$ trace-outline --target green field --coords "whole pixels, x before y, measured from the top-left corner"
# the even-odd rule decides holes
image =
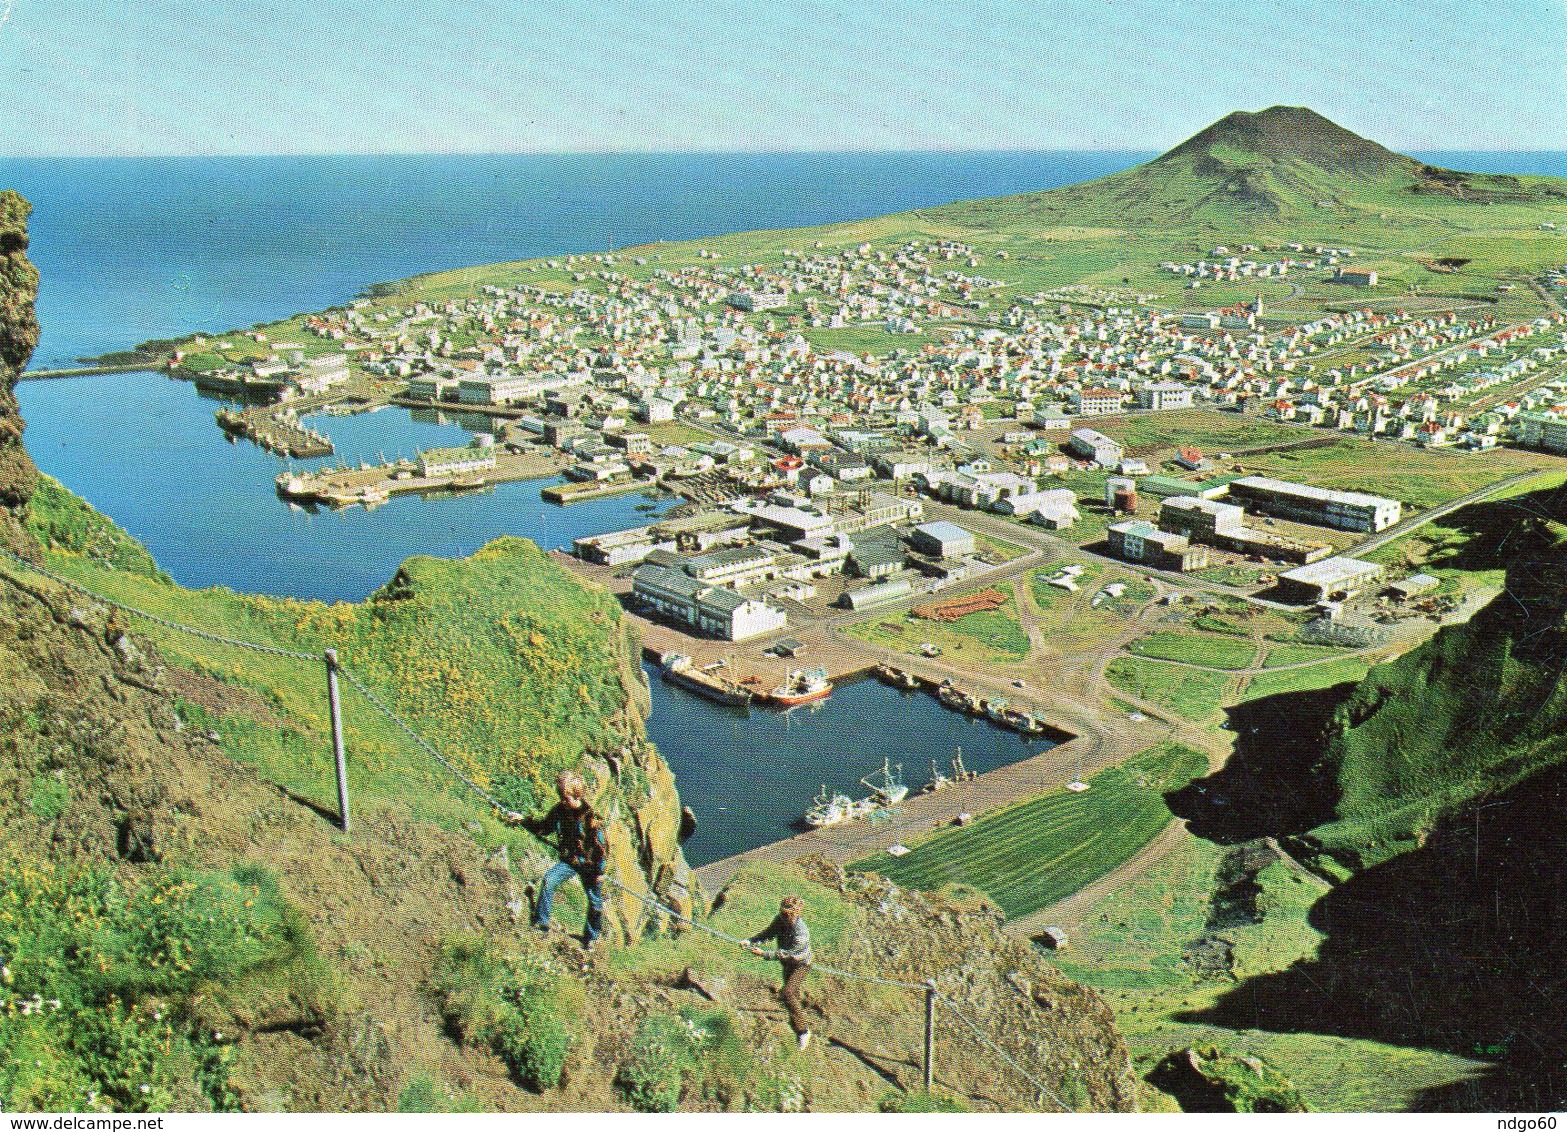
[[[844,629],[845,633],[874,646],[913,654],[925,643],[933,644],[969,663],[1017,662],[1027,657],[1031,642],[1016,616],[1014,597],[1009,596],[1004,604],[996,610],[970,614],[952,623],[894,614],[873,615]],[[943,593],[927,598],[931,602],[952,600],[956,596]]]
[[[1263,698],[1268,696],[1327,688],[1341,683],[1362,680],[1369,668],[1369,662],[1360,656],[1344,658],[1302,668],[1260,673],[1251,679],[1242,698],[1248,700]]]
[[[1168,743],[1093,776],[1089,792],[1058,791],[986,817],[972,825],[941,832],[898,859],[882,855],[855,864],[856,871],[874,871],[910,888],[935,889],[950,884],[968,884],[986,891],[1011,919],[1053,904],[1114,869],[1154,838],[1172,818],[1161,796],[1207,771],[1207,758],[1198,751]]]
[[[1310,439],[1312,434],[1291,426],[1255,417],[1206,411],[1181,410],[1123,415],[1107,419],[1094,427],[1121,443],[1132,455],[1143,456],[1185,445],[1196,446],[1209,456],[1239,449]],[[1204,472],[1194,476],[1200,479],[1216,472]],[[1213,301],[1208,295],[1203,301]]]
[[[1126,646],[1127,651],[1139,656],[1173,661],[1219,669],[1237,669],[1250,667],[1258,651],[1250,640],[1221,634],[1159,631],[1133,641]]]
[[[1499,448],[1483,454],[1425,450],[1410,445],[1344,438],[1327,447],[1245,458],[1245,467],[1248,473],[1266,475],[1329,489],[1365,491],[1398,499],[1417,510],[1426,510],[1523,471],[1559,465],[1559,459],[1546,454]]]
[[[1191,721],[1202,722],[1215,715],[1231,678],[1222,672],[1182,667],[1139,658],[1116,657],[1107,668],[1106,677],[1112,686]]]
[[[1344,649],[1331,646],[1289,643],[1279,645],[1269,650],[1263,665],[1268,668],[1273,668],[1333,658],[1343,655]]]

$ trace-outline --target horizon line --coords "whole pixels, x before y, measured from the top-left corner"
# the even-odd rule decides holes
[[[522,150],[420,150],[205,153],[56,153],[0,154],[0,161],[172,160],[376,158],[631,157],[806,157],[953,156],[1044,154],[1161,155],[1166,151],[1152,148],[1065,147],[968,148],[919,147],[892,149],[642,149]],[[1557,155],[1567,153],[1567,148],[1437,148],[1412,147],[1407,154]]]

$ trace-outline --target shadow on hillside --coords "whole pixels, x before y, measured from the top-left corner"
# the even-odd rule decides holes
[[[1413,1107],[1440,1111],[1549,1110],[1567,1097],[1567,764],[1541,768],[1507,791],[1477,798],[1441,820],[1418,847],[1355,874],[1319,899],[1308,919],[1325,937],[1314,958],[1241,982],[1208,1010],[1191,1012],[1183,1020],[1241,1030],[1323,1034],[1447,1052],[1486,1064],[1474,1077],[1419,1093]],[[1421,717],[1421,703],[1408,704],[1379,741],[1393,743],[1387,757],[1397,759],[1400,733],[1412,744],[1429,738],[1406,730],[1423,727],[1449,741],[1517,741],[1512,774],[1550,760],[1567,654],[1567,569],[1548,521],[1567,515],[1567,488],[1462,508],[1442,522],[1464,533],[1424,566],[1507,570],[1508,593],[1474,618],[1470,651],[1429,656],[1411,684],[1388,683],[1386,695],[1431,695],[1430,717]],[[1200,835],[1226,845],[1265,835],[1288,839],[1334,819],[1341,798],[1327,736],[1335,711],[1355,692],[1349,684],[1319,692],[1284,695],[1242,703],[1228,712],[1236,749],[1224,769],[1168,796],[1171,808]],[[1381,700],[1359,706],[1373,712]]]
[[[1304,832],[1334,818],[1339,792],[1333,772],[1320,765],[1326,734],[1337,707],[1354,691],[1354,683],[1346,683],[1322,691],[1282,694],[1245,702],[1226,710],[1227,725],[1236,734],[1234,751],[1222,769],[1165,796],[1171,811],[1188,822],[1192,833],[1220,844],[1234,844],[1265,836],[1281,837]]]
[[[1452,1053],[1495,1064],[1471,1080],[1424,1092],[1415,1107],[1430,1110],[1548,1110],[1567,1098],[1567,873],[1567,768],[1558,767],[1536,775],[1503,795],[1474,803],[1435,830],[1422,847],[1365,870],[1326,894],[1309,914],[1312,925],[1327,936],[1316,957],[1280,972],[1249,979],[1221,998],[1214,1008],[1184,1016],[1183,1020],[1240,1029],[1329,1034]]]

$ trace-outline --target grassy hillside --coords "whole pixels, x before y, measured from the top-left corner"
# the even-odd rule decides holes
[[[800,1054],[770,1007],[773,966],[697,933],[647,939],[588,963],[574,943],[511,926],[526,910],[518,890],[548,859],[527,835],[501,827],[352,695],[345,702],[357,826],[351,838],[334,831],[319,664],[247,652],[113,615],[66,595],[50,633],[96,635],[122,700],[146,695],[162,752],[83,697],[54,695],[3,634],[0,780],[17,787],[0,810],[0,953],[8,968],[0,995],[0,1099],[8,1108],[105,1110],[304,1108],[434,1111],[502,1109],[873,1109],[884,1104],[995,1109],[1033,1108],[1032,1087],[948,1019],[935,1098],[915,1092],[921,1006],[908,992],[859,983],[815,987],[809,1000],[837,1041]],[[48,480],[24,519],[52,542],[49,565],[126,604],[235,638],[313,653],[328,644],[481,780],[523,806],[549,770],[639,734],[624,675],[632,660],[617,611],[520,540],[501,540],[461,563],[416,558],[364,604],[328,606],[174,587],[121,531]],[[940,976],[946,992],[1072,1107],[1125,1108],[1133,1102],[1124,1052],[1102,1007],[999,931],[1000,918],[981,901],[933,904],[870,879],[753,868],[727,889],[714,926],[746,935],[766,924],[784,891],[804,893],[819,954],[830,963],[901,978]],[[640,837],[619,875],[650,869],[678,879],[656,827],[676,800],[656,761],[640,754],[598,798]],[[1027,971],[1045,1003],[1010,1002],[1000,971]],[[950,974],[980,946],[995,953],[991,975]],[[575,888],[564,891],[560,919],[574,924],[584,909]],[[39,851],[63,841],[88,852]]]
[[[343,664],[392,700],[401,715],[516,808],[526,810],[545,796],[555,772],[635,737],[638,725],[627,715],[628,700],[638,696],[635,647],[612,596],[579,583],[525,539],[501,538],[462,562],[416,556],[366,602],[333,604],[237,594],[222,588],[193,592],[174,585],[134,540],[47,476],[24,513],[27,526],[49,550],[50,565],[91,589],[149,612],[233,638],[310,654],[336,647]],[[151,636],[165,654],[255,693],[289,720],[226,722],[239,752],[325,804],[319,758],[291,767],[325,723],[322,669],[318,665],[246,652],[137,621],[132,627]],[[350,694],[356,772],[378,781],[389,796],[400,792],[406,748]]]
[[[1506,509],[1513,517],[1506,543],[1506,591],[1465,625],[1445,629],[1419,649],[1372,671],[1337,713],[1324,756],[1342,789],[1334,822],[1312,834],[1328,851],[1354,860],[1377,861],[1423,842],[1440,815],[1475,797],[1504,790],[1538,770],[1567,758],[1567,688],[1561,679],[1567,655],[1567,491],[1557,487],[1526,498],[1521,513],[1516,499],[1479,507],[1473,521],[1483,522],[1487,509]]]

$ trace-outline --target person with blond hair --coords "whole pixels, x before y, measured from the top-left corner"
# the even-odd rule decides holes
[[[806,1049],[811,1039],[811,1030],[801,999],[804,981],[813,960],[809,930],[803,917],[804,902],[798,895],[790,894],[781,899],[779,912],[767,928],[747,941],[747,949],[756,955],[779,960],[783,973],[783,983],[780,994],[800,1049]],[[765,952],[759,944],[771,940],[777,946]]]
[[[603,827],[586,796],[586,786],[580,774],[568,770],[557,777],[558,802],[541,818],[523,818],[520,824],[538,837],[554,839],[560,860],[543,875],[534,911],[533,925],[538,931],[547,933],[550,929],[552,904],[557,889],[574,875],[580,879],[587,897],[588,909],[582,943],[585,950],[591,951],[602,932],[604,902],[602,884],[607,852],[607,841]]]

